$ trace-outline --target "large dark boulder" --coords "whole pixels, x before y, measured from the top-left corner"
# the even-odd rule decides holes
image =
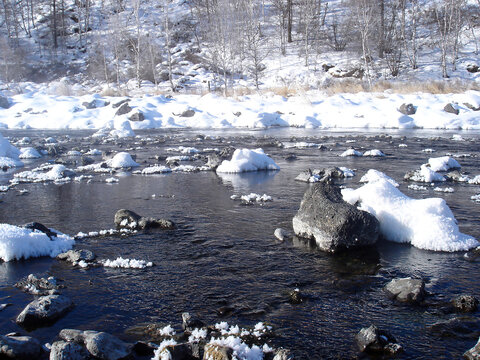
[[[41,358],[43,353],[43,349],[41,343],[37,339],[27,336],[17,336],[5,335],[7,336],[0,335],[0,359],[10,359],[29,360]]]
[[[409,277],[407,278],[401,278],[392,280],[386,285],[384,289],[389,297],[398,301],[403,302],[417,303],[422,301],[425,296],[425,282],[421,279],[414,279]]]
[[[17,324],[29,329],[45,326],[49,325],[67,313],[73,307],[73,303],[68,297],[61,295],[49,295],[40,297],[28,304],[22,312],[18,316],[16,320]]]
[[[457,115],[459,115],[459,110],[457,106],[451,103],[447,103],[449,104],[445,105],[444,109],[443,109],[445,112]]]
[[[360,210],[343,200],[339,187],[331,184],[321,182],[315,184],[308,189],[305,193],[299,209],[293,220],[293,227],[294,231],[297,236],[315,240],[319,248],[324,251],[333,253],[344,250],[359,247],[371,245],[377,242],[379,231],[379,222],[374,216],[364,211]]]
[[[370,327],[366,328],[362,328],[358,334],[355,337],[358,347],[361,352],[374,353],[395,354],[401,351],[402,349],[401,345],[397,344],[395,338],[387,331],[382,330],[378,329],[375,325],[371,325]]]
[[[114,221],[115,225],[119,228],[123,228],[139,230],[152,229],[161,229],[170,230],[175,228],[175,225],[172,221],[164,219],[158,219],[147,217],[141,216],[134,212],[130,210],[125,209],[121,209],[116,212],[114,217]]]

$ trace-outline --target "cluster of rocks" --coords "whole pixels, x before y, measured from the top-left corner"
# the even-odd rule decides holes
[[[344,171],[337,167],[332,168],[314,169],[315,170],[308,169],[298,175],[295,179],[296,181],[307,182],[325,182],[330,183],[336,179],[342,179],[346,177]]]
[[[417,107],[410,103],[403,103],[398,109],[398,111],[404,115],[413,115],[417,112]],[[445,112],[456,115],[459,115],[460,111],[458,104],[454,103],[451,102],[446,104],[443,109]],[[479,111],[480,107],[478,107],[474,106],[469,103],[464,103],[463,105],[469,109],[475,111]]]

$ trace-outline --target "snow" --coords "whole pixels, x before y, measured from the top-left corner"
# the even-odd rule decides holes
[[[191,342],[197,342],[201,340],[206,338],[208,333],[207,330],[208,329],[194,329],[189,337],[188,341]]]
[[[415,199],[410,198],[402,193],[389,181],[379,177],[357,189],[342,189],[343,199],[351,204],[360,203],[359,208],[372,214],[379,220],[381,233],[388,240],[403,243],[409,243],[418,248],[427,250],[440,251],[464,251],[478,246],[479,242],[471,236],[461,233],[452,212],[444,200],[439,198]]]
[[[118,257],[114,260],[109,260],[109,259],[102,261],[102,263],[104,267],[116,268],[129,268],[142,269],[148,267],[152,267],[153,263],[152,262],[148,262],[144,260],[131,259],[119,257]]]
[[[121,152],[116,154],[113,158],[107,161],[107,165],[112,168],[124,168],[137,167],[140,165],[134,161],[129,153],[125,152]]]
[[[34,231],[13,225],[7,224],[0,224],[0,259],[7,262],[13,260],[26,259],[34,257],[47,256],[54,257],[63,252],[70,250],[75,242],[72,237],[57,232],[58,236],[51,239],[45,234],[39,231]]]
[[[363,156],[378,157],[385,157],[385,154],[381,151],[377,149],[372,149],[374,150],[369,150],[364,153]]]
[[[242,195],[239,197],[236,195],[232,195],[231,199],[235,200],[239,198],[243,201],[248,203],[255,202],[268,202],[273,201],[272,197],[266,194],[260,195],[255,193],[251,193],[247,195]]]
[[[362,183],[374,182],[380,180],[385,180],[392,184],[393,186],[397,187],[400,185],[396,181],[382,172],[379,171],[374,169],[371,169],[367,171],[367,172],[360,180],[361,184]]]
[[[20,167],[24,165],[19,159],[20,152],[17,148],[10,144],[11,143],[0,134],[0,168],[7,167],[7,168],[16,167]]]
[[[448,156],[443,157],[431,158],[427,161],[430,166],[431,170],[436,172],[443,171],[447,171],[451,169],[460,169],[461,167],[457,160],[454,159]]]
[[[173,327],[170,324],[161,329],[159,329],[159,334],[162,336],[172,336],[176,333]]]
[[[141,170],[141,174],[143,175],[160,174],[167,173],[171,173],[172,171],[173,170],[168,167],[160,165],[156,165],[154,166],[150,166],[145,168]]]
[[[132,97],[129,102],[131,107],[139,110],[144,109],[145,120],[141,122],[132,122],[124,116],[115,117],[115,109],[110,105],[88,110],[73,112],[73,108],[82,108],[83,97],[79,96],[66,96],[48,95],[41,87],[19,94],[12,94],[12,107],[0,111],[0,123],[4,124],[10,129],[104,129],[99,135],[104,136],[108,134],[114,137],[135,136],[132,128],[266,128],[279,126],[312,128],[362,128],[377,129],[410,128],[480,130],[480,119],[477,112],[462,106],[459,115],[447,113],[442,108],[453,99],[460,104],[467,102],[474,96],[480,96],[478,91],[468,91],[462,94],[431,94],[425,93],[397,94],[388,92],[378,93],[364,93],[327,95],[319,90],[311,90],[301,95],[294,95],[286,98],[272,93],[225,98],[211,93],[203,96],[191,94],[177,94],[169,100],[164,95]],[[403,103],[414,103],[418,113],[408,116],[400,114],[397,109]],[[193,117],[172,116],[178,109],[190,106],[196,110]],[[116,98],[95,94],[98,101],[114,103],[118,101]],[[30,107],[37,110],[32,113],[24,113],[24,109]],[[454,135],[452,139],[461,140],[461,135]],[[233,109],[242,114],[235,117]],[[307,143],[299,145],[311,146]]]
[[[221,346],[225,346],[233,349],[233,358],[240,360],[263,360],[263,352],[261,348],[257,345],[253,345],[250,347],[239,338],[234,336],[227,336],[229,337],[219,339],[213,338],[209,343]]]
[[[344,157],[350,157],[348,156],[360,157],[364,155],[360,152],[352,148],[345,151],[339,156]]]
[[[70,181],[70,178],[64,176],[65,172],[73,172],[72,170],[68,169],[62,164],[56,164],[54,165],[46,164],[30,171],[25,171],[18,173],[14,174],[15,179],[21,182],[39,182],[56,181],[54,182]]]
[[[217,169],[217,173],[237,173],[264,170],[280,170],[280,167],[270,157],[265,154],[261,148],[255,150],[243,149],[236,149],[233,154],[231,160],[224,160]]]
[[[34,159],[41,158],[42,156],[35,148],[31,147],[26,147],[28,148],[21,148],[19,158],[24,159]]]

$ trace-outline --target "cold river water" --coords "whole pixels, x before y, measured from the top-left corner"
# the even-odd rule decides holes
[[[291,221],[309,184],[293,181],[305,169],[343,166],[356,170],[356,176],[339,182],[348,187],[358,187],[361,176],[370,168],[382,171],[399,182],[401,191],[413,198],[442,197],[448,202],[463,232],[480,239],[480,205],[469,198],[480,193],[480,185],[451,183],[438,186],[454,188],[454,193],[434,192],[431,186],[422,191],[411,190],[403,179],[406,172],[417,169],[431,157],[468,154],[457,158],[464,172],[474,176],[480,174],[480,134],[476,132],[415,131],[349,132],[296,129],[273,129],[262,131],[137,131],[137,138],[104,143],[86,131],[66,132],[1,130],[13,142],[27,135],[35,144],[52,135],[65,149],[129,151],[142,166],[157,163],[154,155],[176,155],[166,149],[181,146],[192,146],[198,149],[234,147],[263,148],[280,167],[281,171],[218,175],[214,172],[174,173],[146,176],[127,173],[115,174],[119,183],[105,183],[106,175],[96,174],[91,181],[70,182],[59,185],[51,183],[21,184],[0,195],[0,223],[19,224],[37,221],[70,235],[113,228],[113,216],[118,209],[127,208],[146,216],[172,219],[179,227],[172,231],[152,231],[129,236],[104,236],[77,240],[76,247],[90,249],[100,258],[114,259],[118,256],[152,261],[155,266],[144,269],[79,268],[49,257],[0,263],[0,302],[13,304],[0,312],[1,334],[26,331],[16,325],[15,318],[32,298],[12,285],[30,273],[61,279],[66,288],[61,291],[73,300],[75,308],[50,327],[40,328],[28,334],[51,343],[60,330],[66,328],[89,329],[109,332],[127,341],[139,339],[126,329],[144,323],[181,324],[181,313],[187,311],[209,324],[225,321],[242,326],[251,326],[260,321],[271,324],[276,332],[270,346],[290,348],[296,359],[347,359],[360,357],[353,338],[361,328],[373,324],[392,333],[405,350],[398,359],[458,359],[477,342],[480,332],[479,312],[463,316],[443,310],[455,295],[466,294],[480,296],[480,260],[467,261],[461,253],[432,252],[382,240],[373,248],[333,256],[317,250],[313,244],[299,239],[279,241],[272,235],[278,226],[291,231]],[[422,277],[430,294],[423,305],[402,305],[388,299],[382,289],[393,277]],[[338,155],[351,146],[360,151],[380,149],[388,156],[382,158],[345,158]],[[251,193],[268,194],[274,201],[245,206],[229,197]],[[440,332],[431,326],[456,317],[462,318],[457,327]],[[306,298],[302,304],[289,304],[287,293],[297,287]],[[324,144],[326,148],[286,148],[300,141]],[[28,161],[20,171],[34,167],[52,158]],[[0,173],[0,185],[6,185],[13,175],[10,171]],[[285,160],[286,154],[296,154],[296,160]],[[463,141],[452,140],[453,134],[461,134]],[[434,149],[435,153],[425,153],[423,149]]]

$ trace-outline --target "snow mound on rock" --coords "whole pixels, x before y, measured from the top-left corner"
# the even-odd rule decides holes
[[[250,149],[238,149],[234,152],[231,160],[224,160],[221,165],[217,169],[217,173],[237,173],[264,170],[280,170],[280,167],[275,163],[273,159],[266,155],[262,149],[248,150]]]
[[[13,260],[26,259],[34,257],[47,256],[54,257],[63,252],[70,250],[75,243],[74,239],[67,235],[63,234],[57,232],[57,237],[49,238],[45,233],[8,224],[0,224],[0,259],[7,262]]]
[[[460,169],[461,167],[457,160],[448,156],[442,156],[444,157],[430,158],[429,158],[428,162],[430,166],[431,170],[436,171],[434,172],[443,171],[447,171],[451,169]]]
[[[387,180],[379,177],[355,190],[351,189],[342,190],[343,199],[351,204],[360,203],[359,209],[369,212],[379,220],[381,233],[388,240],[401,243],[409,243],[418,248],[427,250],[440,251],[465,251],[480,245],[476,239],[460,232],[457,222],[451,210],[443,199],[437,198],[430,198],[417,200],[408,197]]]
[[[137,167],[140,165],[134,161],[129,153],[125,152],[121,152],[116,154],[113,158],[107,161],[108,166],[112,168],[122,168]]]
[[[28,147],[20,149],[21,154],[20,154],[19,158],[24,159],[34,159],[41,158],[42,156],[35,148],[31,147]]]

